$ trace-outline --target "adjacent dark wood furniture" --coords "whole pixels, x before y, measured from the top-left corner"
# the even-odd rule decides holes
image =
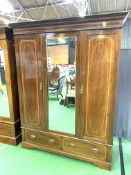
[[[1,116],[1,113],[0,116],[0,142],[1,142],[14,145],[18,144],[21,140],[20,118],[19,109],[18,91],[16,73],[16,67],[15,52],[13,38],[13,30],[9,28],[0,28],[0,48],[3,50],[4,54],[5,71],[4,80],[6,85],[8,98],[9,107],[10,115],[8,116]],[[0,104],[0,108],[4,107],[2,106],[4,105]],[[3,102],[1,99],[1,103]]]
[[[113,132],[113,128],[115,104],[116,89],[121,39],[121,33],[123,25],[127,17],[127,12],[123,12],[119,13],[108,14],[89,16],[82,18],[75,18],[33,22],[16,24],[10,25],[14,28],[16,55],[18,81],[19,89],[20,109],[22,124],[22,132],[23,140],[22,144],[24,148],[36,148],[72,157],[91,162],[100,167],[106,169],[111,170]],[[60,132],[52,131],[48,129],[48,105],[47,101],[48,97],[47,78],[47,70],[46,37],[50,35],[57,35],[61,34],[68,36],[77,36],[76,70],[77,68],[76,81],[76,130],[75,135],[68,134]]]

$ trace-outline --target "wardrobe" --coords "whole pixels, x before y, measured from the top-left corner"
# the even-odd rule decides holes
[[[104,169],[111,170],[113,137],[113,130],[115,106],[115,100],[117,87],[117,83],[119,60],[121,41],[122,28],[127,18],[128,14],[127,12],[117,13],[87,16],[82,18],[77,17],[71,18],[30,22],[11,24],[14,32],[18,82],[20,110],[22,125],[22,146],[25,148],[32,149],[34,148],[75,158],[89,162]],[[57,89],[56,92],[49,94],[51,88],[55,88],[54,83],[49,82],[49,75],[53,67],[58,67],[60,71],[60,77],[56,85]],[[66,106],[66,98],[70,101],[68,106]],[[65,100],[65,105],[61,105],[61,100]],[[55,96],[55,94],[59,95],[59,102]],[[75,72],[72,77],[70,72],[74,72]],[[72,82],[75,82],[73,87]]]
[[[16,67],[15,52],[13,37],[13,30],[9,28],[5,27],[1,28],[0,29],[0,142],[3,143],[15,145],[19,143],[21,140],[20,117],[19,110],[18,90],[17,83]]]

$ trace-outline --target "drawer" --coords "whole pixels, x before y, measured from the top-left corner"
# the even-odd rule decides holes
[[[27,142],[35,144],[42,146],[51,147],[57,149],[59,149],[60,145],[60,140],[59,136],[54,135],[41,132],[37,131],[27,130],[25,130],[25,139],[23,139]]]
[[[0,135],[9,136],[13,137],[14,135],[14,125],[11,125],[7,123],[1,123],[0,121]]]
[[[87,156],[99,159],[105,160],[106,158],[107,147],[103,145],[90,143],[85,141],[73,139],[67,139],[67,138],[63,140],[63,150],[66,152],[76,154],[74,155],[85,156],[83,157]]]

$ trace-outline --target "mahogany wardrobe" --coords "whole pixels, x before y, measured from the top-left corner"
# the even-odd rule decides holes
[[[5,27],[1,28],[0,29],[0,142],[15,145],[19,143],[21,139],[20,119],[19,108],[18,92],[17,81],[16,68],[15,51],[13,37],[13,30],[9,28]]]
[[[87,16],[83,18],[77,17],[63,19],[10,24],[14,31],[17,68],[18,84],[20,104],[20,110],[22,125],[22,146],[25,148],[35,148],[63,155],[83,160],[105,169],[111,170],[113,135],[113,129],[117,83],[118,70],[121,40],[122,28],[127,18],[127,12],[122,12],[120,13],[105,14],[99,15]]]

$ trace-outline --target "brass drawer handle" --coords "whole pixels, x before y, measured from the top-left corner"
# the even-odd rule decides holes
[[[92,151],[97,153],[98,151],[98,149],[96,148],[91,148]]]
[[[49,139],[49,141],[48,142],[52,144],[53,143],[55,143],[55,140],[53,139]]]
[[[37,137],[34,135],[30,135],[31,139],[35,139]]]
[[[70,142],[69,147],[74,148],[77,146],[73,143],[71,143]]]

